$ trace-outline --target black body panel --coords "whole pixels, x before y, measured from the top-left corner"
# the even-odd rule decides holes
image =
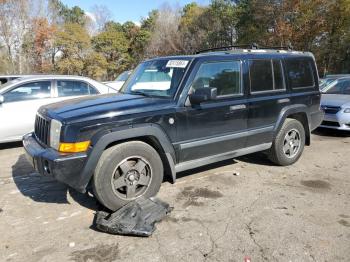
[[[58,119],[62,124],[60,141],[71,143],[90,140],[92,144],[87,152],[78,154],[63,154],[39,142],[31,135],[24,136],[24,145],[28,154],[35,159],[35,167],[41,174],[48,175],[44,165],[49,165],[51,174],[58,180],[70,185],[83,193],[93,174],[102,153],[109,145],[130,140],[141,140],[151,144],[160,154],[166,170],[174,182],[176,178],[176,172],[217,161],[240,155],[268,149],[271,145],[275,136],[287,117],[294,117],[303,122],[309,140],[311,131],[322,122],[323,113],[320,109],[320,94],[317,80],[310,88],[292,89],[287,80],[288,76],[284,65],[283,74],[286,89],[263,92],[251,92],[249,66],[249,59],[278,59],[282,65],[290,58],[301,58],[311,62],[313,66],[313,78],[318,79],[317,69],[312,55],[307,53],[277,52],[254,53],[247,51],[229,53],[221,52],[179,57],[190,61],[188,68],[173,98],[165,98],[126,94],[113,94],[79,98],[45,106],[39,109],[39,114],[46,119]],[[224,61],[237,61],[241,61],[241,94],[222,98],[196,105],[188,105],[188,94],[199,67],[203,62]]]

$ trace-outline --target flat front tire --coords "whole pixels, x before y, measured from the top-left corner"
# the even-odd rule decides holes
[[[287,118],[283,124],[280,130],[274,140],[271,148],[269,152],[269,157],[271,161],[278,165],[285,166],[293,164],[298,161],[303,151],[305,144],[305,130],[303,126],[298,120],[292,119]]]
[[[119,144],[109,148],[104,151],[96,167],[92,182],[94,194],[101,204],[113,211],[117,210],[129,202],[142,196],[147,198],[157,194],[163,180],[163,165],[160,157],[156,150],[151,146],[141,141],[132,141]]]

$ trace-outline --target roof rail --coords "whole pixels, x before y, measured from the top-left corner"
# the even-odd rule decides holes
[[[250,44],[232,45],[228,46],[220,47],[218,47],[201,50],[196,52],[196,54],[198,54],[213,51],[227,51],[235,49],[254,49],[252,50],[261,49],[272,49],[285,50],[292,51],[293,49],[292,45],[290,44],[287,45],[289,46],[270,46],[272,47],[266,46],[259,46],[258,44],[254,43]]]

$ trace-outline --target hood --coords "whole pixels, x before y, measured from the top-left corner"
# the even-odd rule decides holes
[[[46,115],[64,122],[77,122],[93,120],[104,118],[109,118],[129,114],[134,114],[163,109],[172,107],[174,103],[172,99],[148,97],[137,95],[124,94],[120,93],[118,94],[109,94],[85,97],[67,100],[60,102],[44,106],[39,109],[39,113]]]
[[[350,107],[350,95],[332,94],[322,94],[321,101],[321,105],[332,106],[346,107]]]

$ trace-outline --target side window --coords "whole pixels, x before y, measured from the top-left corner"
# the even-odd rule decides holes
[[[286,64],[288,75],[288,79],[289,83],[292,88],[297,88],[314,87],[315,84],[314,81],[312,66],[310,61],[306,59],[288,59],[290,60],[286,60]]]
[[[241,94],[241,87],[240,83],[241,73],[241,61],[223,61],[221,62],[211,62],[203,63],[200,67],[192,84],[191,90],[193,91],[200,88],[217,88],[217,94],[218,98],[228,96]]]
[[[343,90],[343,94],[350,95],[350,81],[348,80],[346,81],[345,81]]]
[[[250,60],[249,63],[250,86],[252,93],[257,92],[270,91],[274,89],[273,81],[273,77],[272,66],[271,60]]]
[[[12,102],[38,99],[47,98],[51,97],[51,81],[41,81],[39,82],[33,82],[24,84],[17,87],[8,92],[3,95],[4,99],[4,102]]]
[[[95,88],[90,85],[89,84],[89,89],[90,95],[95,95],[100,93],[95,89]]]
[[[283,70],[282,64],[280,60],[273,60],[274,79],[274,89],[277,90],[284,90],[285,88],[285,84]]]
[[[72,96],[76,96],[89,95],[90,93],[88,84],[84,82],[76,81],[62,80],[64,81],[57,81],[57,85],[58,95],[60,97]]]

